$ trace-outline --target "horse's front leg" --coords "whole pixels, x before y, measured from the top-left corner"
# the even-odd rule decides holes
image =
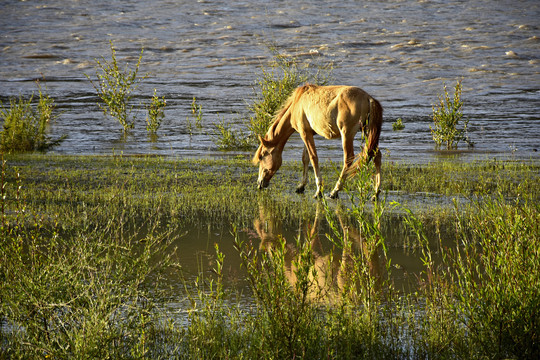
[[[317,154],[314,141],[313,134],[312,132],[304,132],[300,134],[304,142],[306,150],[312,165],[315,174],[315,178],[317,189],[315,193],[314,198],[320,198],[323,196],[322,187],[322,180],[319,167]],[[304,165],[304,169],[306,169],[306,165]]]
[[[308,179],[309,157],[308,151],[306,146],[304,146],[302,157],[303,169],[303,175],[301,185],[300,183],[296,189],[296,193],[303,194],[305,190],[305,187],[307,183]]]

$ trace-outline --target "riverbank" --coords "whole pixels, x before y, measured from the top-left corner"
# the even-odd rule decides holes
[[[417,165],[383,162],[382,183],[383,195],[378,203],[371,203],[370,173],[360,174],[339,201],[320,202],[310,198],[312,179],[304,197],[293,193],[302,171],[299,162],[286,162],[265,192],[256,190],[257,171],[246,158],[189,160],[146,156],[62,156],[50,155],[6,155],[3,170],[1,298],[2,338],[0,351],[8,357],[105,357],[240,358],[273,357],[383,358],[387,357],[480,358],[484,356],[532,358],[538,354],[539,247],[539,162],[523,161],[441,162]],[[326,184],[334,184],[340,164],[327,162],[322,165]]]

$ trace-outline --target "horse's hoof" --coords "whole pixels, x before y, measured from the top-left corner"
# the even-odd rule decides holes
[[[315,199],[322,199],[323,197],[323,193],[319,191],[320,192],[318,192],[312,197]]]
[[[327,198],[332,199],[339,199],[339,192],[335,191],[336,192],[332,191],[331,193],[327,195]]]
[[[297,187],[295,191],[298,194],[303,194],[305,190],[305,187],[302,185],[301,185]]]

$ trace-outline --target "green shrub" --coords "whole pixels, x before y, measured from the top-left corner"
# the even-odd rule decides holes
[[[33,105],[34,96],[32,95],[28,100],[24,100],[21,96],[17,99],[11,98],[9,109],[0,104],[0,115],[3,121],[3,128],[0,134],[0,150],[3,152],[20,152],[45,151],[61,143],[65,138],[65,136],[55,139],[51,139],[46,133],[49,125],[55,118],[53,113],[55,108],[54,100],[42,91],[41,87],[38,83],[39,93],[39,99],[37,104]]]
[[[249,149],[253,147],[253,143],[250,137],[247,137],[236,129],[235,128],[233,123],[220,120],[215,126],[218,134],[214,135],[213,134],[214,142],[220,150],[232,150]]]
[[[68,223],[58,219],[55,213],[34,214],[28,194],[19,177],[10,181],[11,172],[2,161],[2,183],[0,241],[0,339],[0,358],[27,359],[78,359],[155,358],[152,354],[161,332],[167,330],[159,306],[165,290],[159,287],[165,269],[174,270],[170,245],[175,236],[173,231],[161,230],[154,225],[140,229],[131,235],[124,234],[125,216],[131,218],[141,215],[121,201],[111,201],[107,207],[97,204],[84,206],[84,214],[91,214],[75,228],[66,229]],[[99,224],[90,224],[92,216],[103,215]],[[156,217],[148,221],[156,224]]]
[[[151,103],[147,106],[147,110],[148,114],[146,120],[147,124],[146,128],[148,133],[155,134],[159,128],[161,124],[161,122],[164,117],[164,109],[166,105],[166,102],[164,97],[159,98],[156,93],[158,92],[154,88],[154,93],[151,99]]]
[[[444,146],[448,149],[456,149],[460,141],[464,141],[472,145],[468,138],[467,130],[468,120],[463,118],[461,94],[462,89],[461,80],[458,80],[456,84],[453,97],[450,97],[445,84],[444,87],[444,94],[438,96],[439,102],[438,106],[433,106],[433,126],[430,126],[433,139],[438,147]],[[462,124],[462,128],[458,127]]]
[[[278,110],[294,90],[299,86],[307,82],[322,85],[326,84],[330,77],[332,65],[321,65],[317,63],[302,62],[299,58],[286,56],[279,54],[275,47],[269,46],[274,58],[267,67],[261,66],[261,76],[256,79],[253,86],[254,99],[246,108],[252,114],[247,120],[243,120],[241,125],[245,127],[246,131],[239,131],[233,128],[233,123],[221,123],[217,125],[218,135],[215,140],[219,144],[227,143],[227,147],[219,146],[223,149],[241,149],[258,146],[258,135],[264,136]],[[222,139],[232,133],[238,134],[233,138]]]
[[[126,63],[124,70],[120,69],[116,55],[116,51],[112,41],[110,41],[111,55],[111,60],[109,61],[102,57],[101,60],[96,59],[96,73],[97,81],[92,80],[88,74],[87,76],[102,102],[98,104],[99,108],[106,114],[108,114],[119,121],[125,132],[134,127],[134,118],[130,115],[134,105],[130,103],[134,92],[146,75],[141,78],[137,78],[144,50],[142,48],[137,63],[133,69],[129,69]]]
[[[395,131],[399,131],[404,129],[405,127],[405,125],[403,123],[401,118],[399,118],[393,123],[392,124],[392,129]]]

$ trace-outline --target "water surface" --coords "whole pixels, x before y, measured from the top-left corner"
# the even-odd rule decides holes
[[[536,1],[366,1],[360,2],[320,1],[200,1],[192,2],[159,0],[150,2],[136,1],[24,1],[6,0],[0,4],[0,97],[4,103],[10,96],[29,95],[36,90],[35,79],[45,79],[48,92],[63,111],[52,129],[53,136],[67,134],[69,138],[55,151],[68,154],[108,154],[115,152],[180,156],[212,156],[218,151],[212,137],[218,121],[229,121],[239,124],[253,95],[253,83],[261,73],[260,68],[273,58],[267,46],[273,44],[281,54],[297,57],[308,63],[334,64],[333,83],[360,86],[382,102],[386,114],[380,148],[393,159],[415,162],[436,160],[447,154],[435,151],[429,128],[431,111],[445,82],[450,88],[463,77],[464,112],[469,119],[470,138],[476,145],[472,151],[463,146],[458,159],[498,157],[538,158],[540,91],[539,63],[540,59],[540,4]],[[114,41],[119,59],[134,64],[141,48],[145,48],[141,73],[150,73],[137,92],[136,104],[147,101],[154,89],[167,98],[166,118],[155,144],[147,140],[143,113],[139,114],[136,128],[126,140],[122,139],[120,125],[102,114],[96,105],[95,93],[85,74],[95,76],[95,58],[110,57],[109,40]],[[186,124],[193,97],[203,106],[205,130],[189,136]],[[342,156],[339,143],[319,140],[320,156],[338,159]],[[289,158],[299,158],[302,145],[298,137],[293,137],[284,154]],[[400,116],[406,125],[403,131],[393,133],[391,125]]]

